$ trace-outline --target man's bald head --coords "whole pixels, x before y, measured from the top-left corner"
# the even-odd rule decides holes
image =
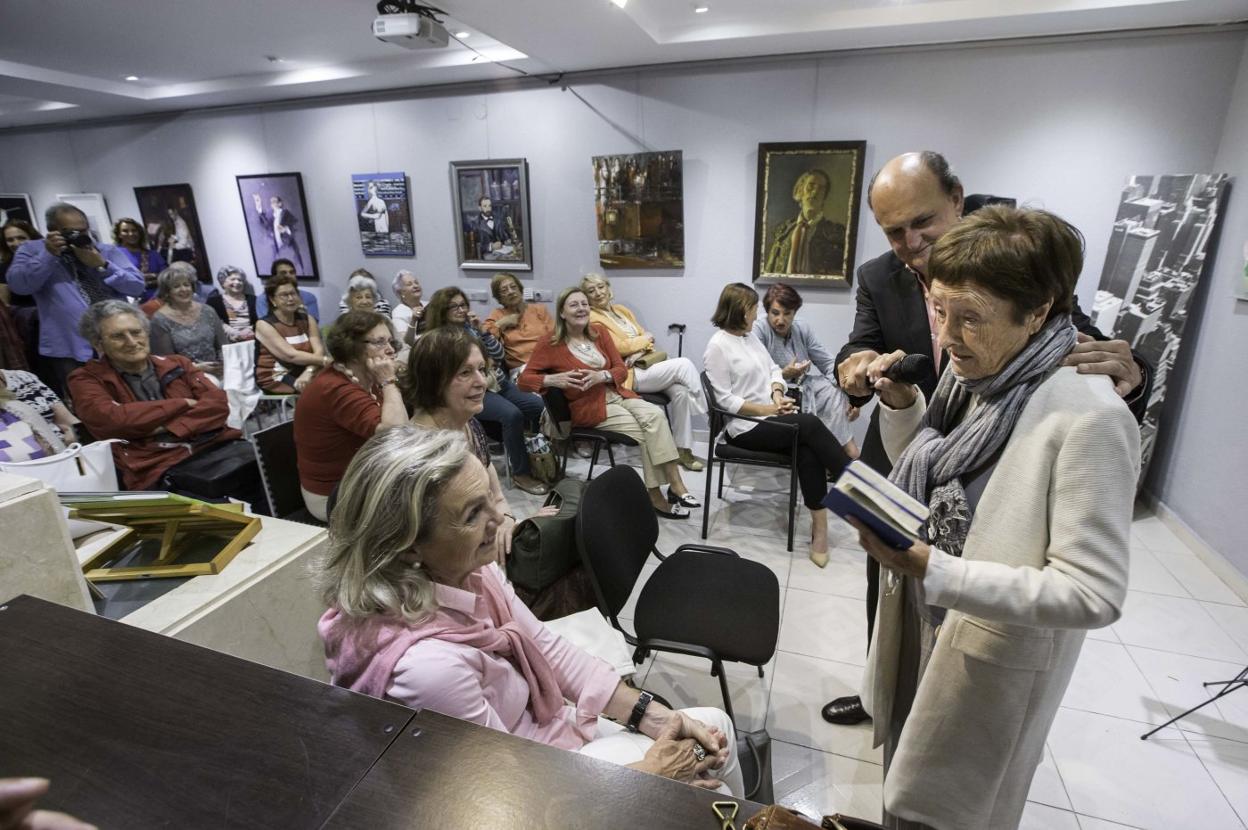
[[[886,235],[894,253],[910,268],[925,276],[928,256],[934,242],[960,218],[963,204],[961,183],[940,153],[925,151],[900,155],[887,162],[873,177],[868,189],[868,204],[877,222]]]

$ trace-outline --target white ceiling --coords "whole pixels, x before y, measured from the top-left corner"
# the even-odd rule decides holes
[[[0,128],[500,78],[513,74],[497,61],[536,74],[740,57],[1235,22],[1248,18],[1248,0],[705,0],[627,0],[623,9],[608,0],[443,0],[448,30],[469,32],[464,41],[480,54],[453,41],[445,50],[411,51],[373,39],[370,27],[377,10],[373,0],[95,0],[0,0]],[[706,13],[695,13],[695,5],[710,6]]]

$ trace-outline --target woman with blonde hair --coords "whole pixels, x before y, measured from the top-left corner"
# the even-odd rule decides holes
[[[628,371],[611,338],[590,321],[590,302],[579,286],[562,291],[556,303],[556,328],[553,338],[540,342],[519,379],[520,388],[535,392],[549,388],[559,388],[567,398],[573,425],[618,432],[633,438],[640,445],[644,478],[655,512],[664,519],[688,519],[691,509],[702,506],[685,487],[678,464],[679,454],[666,418],[660,408],[643,400],[624,384]],[[663,483],[669,484],[665,495],[661,489]]]
[[[692,450],[693,433],[692,418],[707,412],[698,371],[687,357],[667,357],[659,362],[649,363],[647,358],[656,354],[654,335],[643,328],[631,310],[615,302],[610,283],[602,274],[591,273],[584,276],[579,286],[589,299],[591,306],[590,319],[611,337],[629,371],[624,386],[641,393],[660,393],[668,396],[673,437],[680,452],[679,464],[686,469],[695,472],[704,470],[704,462],[694,456]]]
[[[581,753],[700,787],[740,796],[742,787],[731,720],[715,708],[673,711],[621,681],[615,669],[551,632],[519,601],[498,565],[496,540],[502,518],[491,495],[488,475],[461,432],[400,426],[379,433],[362,447],[347,469],[329,525],[329,546],[317,580],[328,609],[318,624],[333,684],[419,709],[427,709],[548,745]]]

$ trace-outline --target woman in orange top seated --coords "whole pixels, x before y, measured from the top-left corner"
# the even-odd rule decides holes
[[[483,330],[500,341],[505,348],[505,364],[509,371],[521,368],[530,358],[539,341],[551,337],[556,327],[544,305],[526,303],[523,296],[523,289],[518,279],[514,274],[503,272],[495,275],[491,281],[491,294],[503,306],[492,311],[482,325]]]
[[[520,389],[536,392],[552,387],[561,389],[568,400],[573,426],[589,427],[621,433],[637,441],[641,450],[644,479],[656,512],[662,517],[684,519],[700,504],[687,490],[682,480],[678,463],[679,453],[662,409],[645,401],[624,385],[628,370],[610,338],[590,322],[590,301],[579,287],[564,289],[556,304],[557,320],[554,337],[540,340],[519,379]],[[659,489],[664,482],[669,485],[666,495]]]

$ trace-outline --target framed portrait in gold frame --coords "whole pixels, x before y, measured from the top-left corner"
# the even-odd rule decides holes
[[[753,270],[754,282],[786,282],[847,288],[852,284],[866,141],[766,143],[759,144]]]

